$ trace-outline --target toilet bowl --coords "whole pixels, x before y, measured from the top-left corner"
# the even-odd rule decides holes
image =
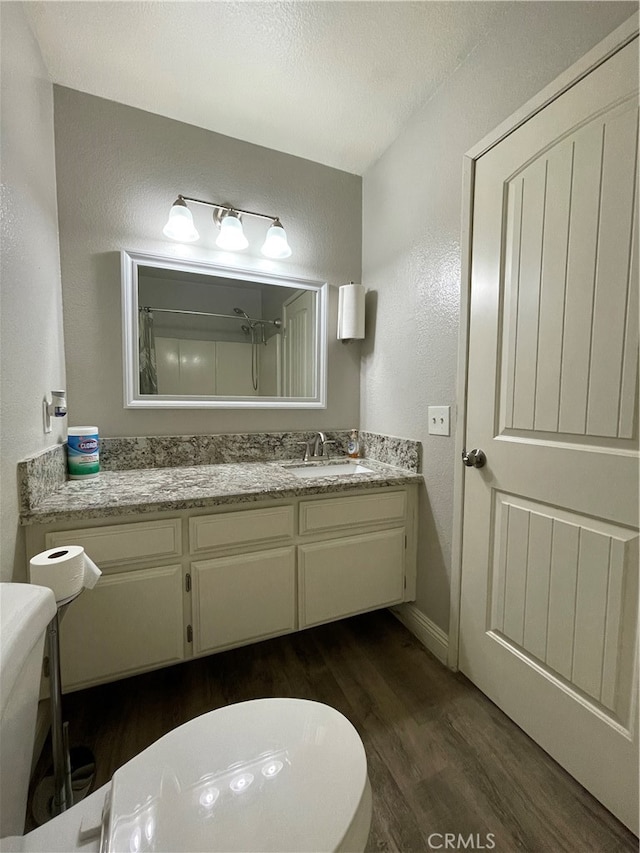
[[[335,709],[320,703],[298,699],[275,698],[254,700],[211,711],[171,731],[116,771],[111,781],[90,796],[32,832],[1,839],[0,850],[9,851],[140,853],[144,851],[282,851],[364,851],[370,828],[372,805],[364,747],[353,725]],[[0,584],[0,602],[5,613],[3,587],[28,585]],[[6,781],[11,768],[3,766],[0,770]],[[4,670],[3,652],[0,646],[0,661]],[[4,713],[0,723],[4,730]]]

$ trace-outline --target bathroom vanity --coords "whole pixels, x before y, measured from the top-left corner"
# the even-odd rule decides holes
[[[61,626],[62,688],[68,692],[302,629],[415,598],[417,490],[421,475],[368,460],[369,472],[355,477],[296,478],[280,463],[255,463],[103,473],[95,483],[66,484],[26,518],[28,557],[43,550],[69,544],[81,544],[104,573],[96,589],[82,594],[66,612]]]

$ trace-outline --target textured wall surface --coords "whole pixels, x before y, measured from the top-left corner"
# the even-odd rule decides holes
[[[427,406],[455,404],[459,304],[462,159],[466,151],[638,9],[633,3],[564,3],[505,3],[490,37],[477,47],[427,104],[417,112],[397,140],[363,177],[363,281],[368,291],[369,332],[363,347],[361,390],[361,427],[367,430],[415,438],[423,442],[423,469],[427,485],[421,499],[418,589],[417,607],[441,628],[448,627],[453,500],[454,446],[454,439],[427,434]]]
[[[60,441],[65,422],[56,422],[52,434],[43,435],[42,400],[50,390],[65,387],[54,159],[53,112],[52,90],[37,47],[25,19],[21,3],[1,3],[0,8],[1,46],[1,147],[2,175],[1,334],[0,357],[2,370],[0,425],[2,444],[1,478],[2,482],[0,580],[26,580],[24,538],[18,526],[17,460]]]
[[[70,422],[97,424],[103,436],[127,436],[336,428],[357,425],[359,415],[359,345],[345,346],[335,339],[338,285],[361,277],[361,179],[356,176],[69,89],[54,87],[56,151],[61,260]],[[302,411],[246,410],[148,411],[123,409],[121,311],[119,253],[121,249],[194,257],[237,266],[257,265],[268,271],[330,282],[328,409]],[[292,257],[282,262],[262,260],[259,250],[266,228],[259,220],[244,221],[251,248],[236,255],[215,250],[216,231],[208,208],[193,206],[194,220],[202,239],[186,247],[163,238],[162,230],[177,193],[280,216],[293,250]]]

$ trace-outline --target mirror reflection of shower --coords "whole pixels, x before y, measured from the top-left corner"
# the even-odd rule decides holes
[[[188,274],[175,279],[163,269],[147,268],[138,280],[138,341],[139,387],[144,395],[187,397],[258,398],[303,397],[313,395],[313,385],[292,385],[288,378],[293,373],[303,375],[307,362],[315,364],[315,339],[305,332],[309,352],[297,342],[301,336],[297,331],[298,311],[287,336],[285,326],[291,319],[291,300],[299,300],[300,291],[292,287],[256,285],[250,281],[233,280],[232,286],[222,279]],[[307,325],[312,326],[315,312],[311,311]]]
[[[252,321],[248,314],[242,308],[234,307],[234,313],[248,321],[248,326],[244,324],[240,327],[245,334],[250,334],[251,338],[252,353],[251,362],[251,377],[253,389],[257,391],[259,382],[259,364],[258,341],[257,328],[260,324],[261,338],[261,342],[266,344],[264,337],[264,324],[260,321]]]
[[[248,321],[247,324],[243,324],[241,327],[242,332],[251,338],[252,353],[251,364],[251,377],[253,389],[257,391],[259,383],[259,367],[260,363],[258,347],[260,343],[266,347],[267,341],[265,334],[265,325],[272,325],[278,330],[282,327],[282,322],[280,318],[269,321],[254,319],[243,309],[235,306],[232,311],[239,317]]]

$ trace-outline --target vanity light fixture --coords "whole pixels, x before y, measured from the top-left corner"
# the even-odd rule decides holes
[[[279,218],[255,212],[184,196],[180,194],[171,208],[168,221],[163,230],[165,236],[183,242],[192,242],[200,238],[194,225],[191,212],[187,206],[187,202],[213,207],[213,219],[220,232],[216,240],[216,245],[222,249],[230,251],[241,251],[249,245],[242,226],[242,216],[249,216],[265,219],[271,221],[261,252],[267,257],[275,259],[287,258],[292,254],[284,229]]]
[[[216,240],[216,245],[220,248],[230,251],[240,251],[248,247],[248,241],[244,233],[240,215],[234,211],[230,211],[222,216],[219,223],[220,232]]]
[[[262,254],[270,258],[279,259],[291,256],[291,250],[288,244],[285,231],[281,224],[279,219],[276,218],[267,233],[264,244],[261,249]]]
[[[182,197],[178,197],[171,208],[168,220],[163,230],[164,236],[183,242],[192,242],[199,239],[199,234],[194,225],[192,215],[185,202]]]

